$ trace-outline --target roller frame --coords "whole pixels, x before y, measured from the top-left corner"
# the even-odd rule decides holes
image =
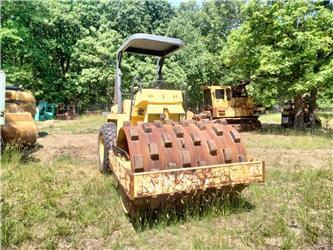
[[[195,191],[203,191],[209,189],[219,189],[241,185],[247,186],[252,183],[262,183],[265,179],[265,167],[264,162],[254,159],[250,161],[241,163],[222,164],[207,166],[150,171],[151,172],[133,173],[129,168],[129,162],[115,155],[110,151],[109,157],[111,168],[118,182],[126,193],[129,199],[133,201],[138,199],[153,198],[165,195],[171,196],[182,193],[187,193]]]

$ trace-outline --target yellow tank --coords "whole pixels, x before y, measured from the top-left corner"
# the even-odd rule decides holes
[[[6,111],[9,112],[18,112],[16,111],[20,109],[26,112],[32,113],[31,114],[33,118],[36,112],[36,101],[32,93],[21,88],[13,87],[6,87],[5,99],[6,103]]]
[[[1,128],[1,138],[5,144],[11,143],[15,143],[21,145],[32,145],[36,143],[38,131],[33,119],[36,111],[36,102],[34,96],[30,92],[18,87],[6,87],[5,96],[5,124]]]

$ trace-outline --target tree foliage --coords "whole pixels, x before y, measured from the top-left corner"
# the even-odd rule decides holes
[[[250,79],[257,94],[255,93],[258,98],[267,103],[280,97],[293,97],[313,90],[324,91],[332,87],[333,79],[333,12],[318,2],[310,1],[280,1],[250,1],[243,9],[243,21],[240,27],[232,32],[228,38],[228,43],[220,55],[229,71],[227,75],[227,81],[235,81],[243,79]]]
[[[200,6],[193,1],[184,2],[178,7],[174,7],[166,0],[158,0],[86,1],[82,0],[68,1],[49,0],[45,1],[19,1],[9,0],[1,3],[1,67],[5,70],[9,84],[22,86],[32,91],[38,99],[44,99],[52,102],[75,103],[85,108],[97,103],[111,103],[113,99],[115,60],[116,50],[129,35],[140,32],[171,36],[183,39],[187,46],[166,60],[163,71],[168,87],[185,90],[188,107],[196,109],[201,99],[200,87],[205,84],[237,84],[240,80],[251,79],[251,90],[257,100],[270,105],[281,97],[291,97],[314,89],[326,100],[332,97],[333,90],[332,37],[332,5],[326,1],[295,0],[283,1],[238,1],[218,0],[206,1]],[[151,87],[156,77],[156,59],[142,56],[126,55],[123,62],[123,86],[125,94],[129,92],[131,81],[136,75],[141,78],[145,87]]]

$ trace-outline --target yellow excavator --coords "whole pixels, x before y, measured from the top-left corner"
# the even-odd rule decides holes
[[[119,190],[124,211],[133,219],[143,210],[150,209],[156,209],[170,205],[179,205],[188,198],[206,199],[212,192],[216,194],[222,191],[238,192],[251,183],[264,181],[264,163],[247,155],[241,136],[231,125],[224,125],[221,120],[186,120],[183,104],[182,92],[178,90],[163,89],[164,83],[162,75],[162,68],[165,58],[185,45],[182,40],[174,38],[139,33],[131,36],[127,39],[117,52],[115,87],[115,103],[106,119],[106,123],[101,127],[98,136],[99,170],[103,172],[111,172],[114,176]],[[143,90],[140,78],[136,77],[132,80],[130,100],[122,100],[121,62],[125,53],[134,53],[157,57],[157,80],[151,84],[152,88]]]
[[[203,112],[192,117],[196,120],[207,119],[213,120],[214,119],[224,119],[225,124],[229,124],[241,132],[259,129],[261,128],[261,123],[258,118],[258,116],[254,114],[254,104],[252,98],[248,94],[246,89],[246,85],[250,83],[246,82],[235,86],[214,85],[216,86],[205,86],[202,88],[203,92]]]
[[[5,86],[5,74],[1,70],[0,75],[0,91],[1,99],[0,103],[1,113],[0,126],[1,124],[1,145],[12,144],[16,144],[22,146],[26,146],[33,145],[36,143],[38,132],[37,128],[34,122],[33,117],[36,111],[35,108],[35,104],[36,102],[34,96],[30,92],[23,89],[24,88],[9,86]]]

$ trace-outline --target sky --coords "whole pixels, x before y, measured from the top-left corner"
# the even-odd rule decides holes
[[[188,0],[167,0],[174,6],[179,6],[181,2],[185,2]],[[201,5],[203,1],[204,0],[194,0],[200,5]]]

